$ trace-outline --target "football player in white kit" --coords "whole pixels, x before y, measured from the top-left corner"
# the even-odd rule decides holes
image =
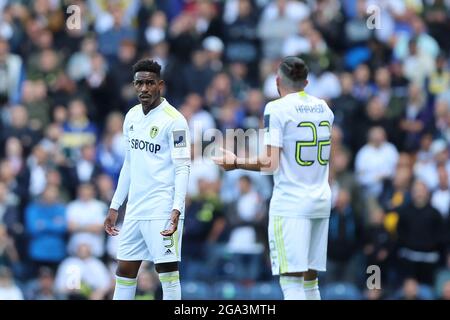
[[[317,272],[326,270],[328,227],[331,205],[331,192],[328,180],[329,176],[329,162],[331,138],[331,132],[334,116],[325,101],[305,93],[304,89],[307,84],[308,69],[303,60],[296,57],[286,57],[279,66],[276,84],[281,98],[267,104],[264,113],[264,137],[265,153],[254,159],[239,158],[231,151],[223,150],[223,155],[211,159],[226,170],[242,169],[273,172],[274,178],[273,194],[270,202],[268,234],[273,275],[280,275],[280,283],[285,299],[305,299],[316,300],[320,299]]]
[[[125,159],[120,174],[117,187],[104,225],[107,233],[112,236],[119,235],[119,244],[117,256],[116,284],[113,300],[132,300],[135,296],[137,275],[142,261],[147,260],[153,261],[163,288],[163,300],[181,300],[181,293],[178,262],[180,261],[182,231],[185,206],[185,198],[190,168],[190,135],[186,119],[161,95],[164,83],[160,76],[161,65],[151,60],[141,60],[133,66],[134,79],[133,83],[137,93],[140,104],[130,109],[126,115],[123,126],[123,133],[128,142]],[[118,210],[128,195],[128,199],[124,221],[120,232],[116,226]]]

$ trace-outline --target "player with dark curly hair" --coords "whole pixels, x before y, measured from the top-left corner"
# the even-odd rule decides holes
[[[142,60],[133,65],[134,79],[133,83],[140,103],[129,110],[123,123],[123,133],[128,142],[125,158],[116,189],[104,225],[107,233],[112,236],[119,236],[119,244],[117,256],[118,261],[115,290],[113,299],[117,300],[134,299],[138,272],[143,260],[153,261],[163,288],[163,300],[181,300],[181,290],[179,276],[179,266],[186,193],[190,168],[190,135],[187,121],[161,94],[164,84],[160,74],[161,67],[157,62],[150,60]],[[118,210],[128,195],[125,218],[120,233],[116,225]]]

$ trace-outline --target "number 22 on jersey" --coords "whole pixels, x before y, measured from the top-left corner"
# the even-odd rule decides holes
[[[304,122],[300,122],[296,127],[305,128],[310,128],[312,132],[313,140],[311,141],[296,141],[296,155],[295,153],[296,162],[301,166],[310,166],[314,164],[315,160],[306,160],[302,158],[302,148],[307,147],[317,147],[317,160],[319,164],[324,166],[328,164],[329,160],[329,150],[327,153],[327,159],[322,158],[322,153],[323,147],[331,145],[331,125],[329,121],[320,121],[318,128],[324,127],[328,128],[329,134],[328,139],[324,140],[318,140],[317,127],[313,122],[306,121]]]

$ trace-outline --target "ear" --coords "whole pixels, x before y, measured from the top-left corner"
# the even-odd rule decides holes
[[[308,84],[309,82],[306,78],[304,82],[304,86],[305,88]]]

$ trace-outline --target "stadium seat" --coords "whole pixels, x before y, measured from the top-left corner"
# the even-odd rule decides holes
[[[323,300],[359,300],[363,299],[363,296],[359,289],[354,285],[350,283],[342,282],[335,283],[331,283],[326,285],[322,287],[321,292],[321,296]]]
[[[182,298],[188,300],[202,300],[211,299],[211,289],[210,285],[204,282],[198,281],[184,281],[182,280],[181,282]]]
[[[278,282],[271,281],[269,282],[263,282],[257,283],[249,288],[250,299],[255,300],[282,300],[283,298],[283,294],[281,290],[280,286]]]

